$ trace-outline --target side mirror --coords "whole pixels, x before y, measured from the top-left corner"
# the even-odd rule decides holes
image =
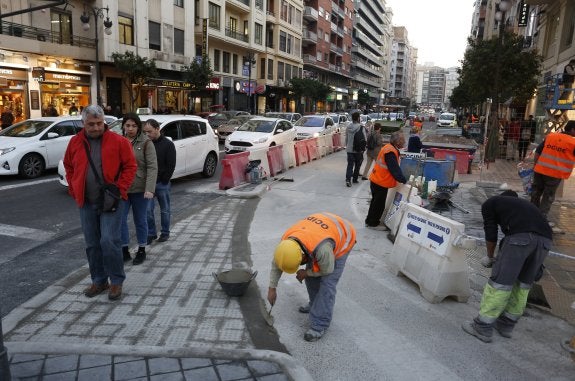
[[[284,131],[284,130],[280,128],[276,130],[275,134],[283,133]]]
[[[49,139],[53,139],[61,136],[59,135],[61,134],[59,134],[55,132],[48,132],[47,137]]]

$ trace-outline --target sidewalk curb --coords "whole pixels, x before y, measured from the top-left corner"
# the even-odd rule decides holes
[[[314,381],[307,370],[296,360],[292,356],[279,352],[267,350],[245,349],[229,349],[213,347],[208,349],[195,347],[183,348],[147,346],[97,345],[68,344],[64,345],[55,343],[27,342],[6,342],[5,344],[10,354],[36,354],[59,355],[63,354],[70,355],[111,355],[141,357],[191,358],[210,358],[236,360],[263,360],[277,363],[293,381]]]

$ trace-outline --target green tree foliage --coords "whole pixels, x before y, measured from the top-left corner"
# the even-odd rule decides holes
[[[325,100],[329,94],[333,91],[330,86],[320,82],[316,80],[305,78],[293,78],[290,80],[291,86],[291,90],[296,98],[305,97],[309,98],[314,102],[321,100]]]
[[[538,79],[540,75],[542,58],[535,50],[529,51],[524,50],[524,38],[512,33],[504,32],[501,39],[495,38],[488,40],[478,40],[468,39],[468,48],[465,53],[461,68],[458,69],[459,77],[459,86],[455,88],[450,99],[452,105],[456,107],[463,107],[472,104],[481,104],[488,98],[492,98],[495,105],[499,102],[504,102],[512,97],[519,102],[525,102],[531,98],[538,84]]]
[[[132,52],[128,51],[124,53],[112,53],[111,57],[117,69],[121,72],[123,85],[126,87],[130,98],[130,111],[133,111],[140,94],[142,86],[146,84],[150,79],[158,76],[158,74],[154,60],[141,57]]]
[[[363,90],[359,90],[358,93],[357,97],[357,101],[358,103],[367,107],[371,103],[371,99],[369,93]]]
[[[203,56],[192,60],[189,66],[183,66],[182,69],[184,80],[190,83],[193,90],[198,90],[196,91],[204,90],[211,80],[213,76],[213,72],[211,68],[209,57]]]

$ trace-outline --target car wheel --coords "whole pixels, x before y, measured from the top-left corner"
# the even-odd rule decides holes
[[[202,173],[202,176],[208,178],[214,176],[214,175],[216,171],[218,159],[215,153],[211,152],[212,153],[209,153],[205,160]]]
[[[38,154],[31,153],[33,154],[28,154],[23,157],[19,164],[19,175],[24,178],[31,179],[35,178],[39,176],[44,172],[45,168],[45,164],[43,158]]]

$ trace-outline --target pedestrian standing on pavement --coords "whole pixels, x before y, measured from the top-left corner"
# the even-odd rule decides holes
[[[560,97],[561,100],[573,100],[573,84],[575,81],[575,59],[571,59],[565,67],[562,75],[563,91]],[[571,90],[565,90],[569,88]]]
[[[508,146],[507,144],[508,151],[506,155],[507,160],[515,160],[515,156],[519,151],[518,146],[518,142],[520,138],[521,126],[520,122],[517,118],[513,118],[509,124],[508,131]]]
[[[415,126],[411,128],[410,135],[408,142],[407,151],[407,152],[414,153],[421,153],[421,149],[424,148],[419,135],[421,129]]]
[[[575,163],[575,120],[571,120],[566,124],[562,133],[557,132],[548,134],[543,142],[536,148],[534,160],[534,172],[531,197],[531,202],[537,206],[546,218],[554,200],[556,191],[562,180],[569,178],[573,170]]]
[[[348,254],[356,243],[356,232],[354,226],[346,220],[336,215],[324,212],[311,215],[298,222],[287,230],[282,237],[282,241],[276,247],[271,266],[268,294],[268,301],[273,306],[277,299],[277,288],[279,280],[283,272],[290,274],[296,273],[296,278],[300,283],[305,280],[309,301],[308,305],[299,307],[299,313],[309,313],[310,328],[304,335],[304,339],[311,342],[319,340],[329,327],[332,319],[336,293],[337,284],[344,270]],[[298,269],[301,265],[305,265],[305,269]]]
[[[129,240],[130,236],[128,226],[128,216],[131,207],[138,245],[138,249],[132,263],[138,265],[144,262],[146,258],[146,253],[145,248],[147,244],[148,232],[147,215],[148,205],[153,198],[157,180],[158,168],[155,149],[154,145],[142,131],[142,124],[140,119],[137,114],[129,113],[124,116],[122,123],[122,130],[124,135],[128,140],[131,143],[137,163],[137,171],[136,176],[128,191],[128,196],[127,200],[123,201],[123,215],[121,232],[123,257],[124,261],[132,260],[129,251]]]
[[[366,143],[367,139],[364,128],[360,123],[360,113],[355,111],[352,115],[352,122],[346,131],[346,147],[347,157],[346,180],[346,186],[351,187],[352,183],[358,183],[360,168],[363,161],[363,154],[365,150],[365,145],[362,147],[355,145],[356,140],[355,136],[356,132],[361,131],[364,135],[363,142]]]
[[[173,142],[161,134],[159,123],[154,119],[149,119],[144,123],[143,131],[153,143],[155,148],[158,167],[158,173],[154,195],[157,199],[160,207],[160,219],[161,227],[159,239],[157,236],[157,232],[154,213],[155,203],[153,199],[149,201],[147,212],[148,234],[147,241],[148,245],[157,238],[157,242],[164,242],[169,239],[170,231],[170,220],[171,216],[170,203],[170,193],[171,187],[170,180],[175,169],[176,161],[176,150]]]
[[[528,120],[522,122],[518,145],[519,155],[519,160],[524,161],[527,155],[528,147],[534,140],[536,132],[536,123],[534,119],[533,115],[529,115]]]
[[[373,126],[373,127],[368,136],[367,140],[366,149],[367,147],[366,154],[367,159],[362,175],[362,180],[368,180],[368,175],[371,168],[372,162],[374,162],[377,157],[379,152],[383,145],[383,137],[381,133],[381,124],[377,121]]]
[[[510,338],[515,325],[524,312],[530,288],[542,273],[542,267],[544,260],[552,246],[552,232],[543,214],[531,203],[518,197],[516,192],[508,190],[497,196],[493,196],[483,203],[482,212],[487,250],[487,256],[493,267],[491,276],[484,288],[478,316],[462,325],[463,330],[485,342],[491,342],[494,327],[502,337]],[[505,236],[499,244],[499,253],[494,260],[494,254],[497,243],[498,225]]]
[[[83,129],[71,139],[67,147],[63,161],[66,172],[69,193],[75,200],[80,209],[80,218],[86,246],[86,252],[92,281],[92,285],[84,290],[84,295],[90,298],[100,294],[109,288],[108,299],[115,300],[121,296],[125,275],[122,257],[120,232],[122,217],[121,207],[112,212],[100,212],[101,190],[98,177],[105,183],[113,183],[119,188],[122,199],[127,199],[127,190],[134,179],[137,167],[133,152],[128,141],[114,132],[109,131],[104,121],[104,112],[99,105],[89,105],[82,110]],[[91,167],[88,157],[88,151],[98,174],[97,178]]]
[[[372,195],[368,213],[365,220],[366,227],[377,230],[388,230],[385,225],[380,225],[381,218],[384,212],[388,189],[395,187],[398,183],[406,183],[407,181],[400,168],[400,157],[399,150],[403,148],[405,144],[405,138],[402,132],[395,132],[391,135],[390,142],[382,147],[375,162],[374,168],[370,176],[370,187]]]

